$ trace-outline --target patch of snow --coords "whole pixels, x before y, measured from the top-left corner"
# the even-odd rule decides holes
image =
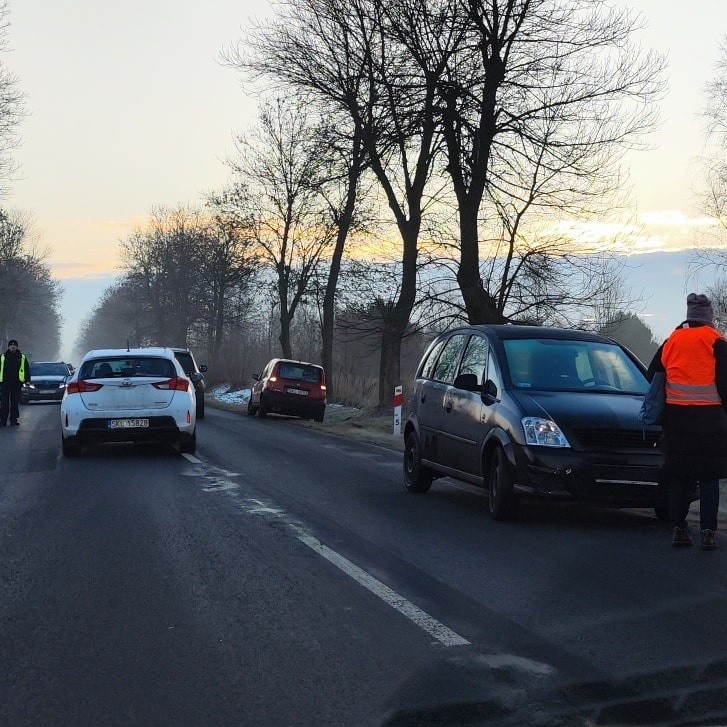
[[[250,396],[250,389],[248,388],[231,391],[229,385],[222,384],[214,387],[206,393],[210,396],[219,401],[234,404],[246,404]]]

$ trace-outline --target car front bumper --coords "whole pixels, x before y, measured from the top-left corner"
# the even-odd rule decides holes
[[[662,468],[664,458],[659,451],[636,451],[632,453],[579,452],[569,448],[557,449],[553,448],[512,445],[512,451],[516,464],[513,474],[513,489],[517,494],[562,499],[574,499],[618,507],[665,506],[667,501]]]

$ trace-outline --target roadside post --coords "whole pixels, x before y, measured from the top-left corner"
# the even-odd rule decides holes
[[[393,426],[393,435],[401,435],[401,419],[403,396],[402,386],[400,385],[395,387],[395,390],[393,400],[394,411]]]

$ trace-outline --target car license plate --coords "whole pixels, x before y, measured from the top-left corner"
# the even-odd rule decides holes
[[[149,420],[140,418],[141,419],[114,419],[108,420],[108,429],[121,429],[144,428],[149,428]]]
[[[308,391],[295,388],[288,388],[288,393],[299,395],[306,396],[308,395]]]

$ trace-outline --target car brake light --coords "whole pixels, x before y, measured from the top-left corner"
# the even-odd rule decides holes
[[[98,391],[104,385],[96,383],[91,383],[85,380],[81,379],[80,380],[68,383],[66,390],[68,394],[92,392]]]
[[[173,378],[165,381],[158,382],[152,384],[155,388],[163,390],[188,391],[190,380],[186,378]]]

